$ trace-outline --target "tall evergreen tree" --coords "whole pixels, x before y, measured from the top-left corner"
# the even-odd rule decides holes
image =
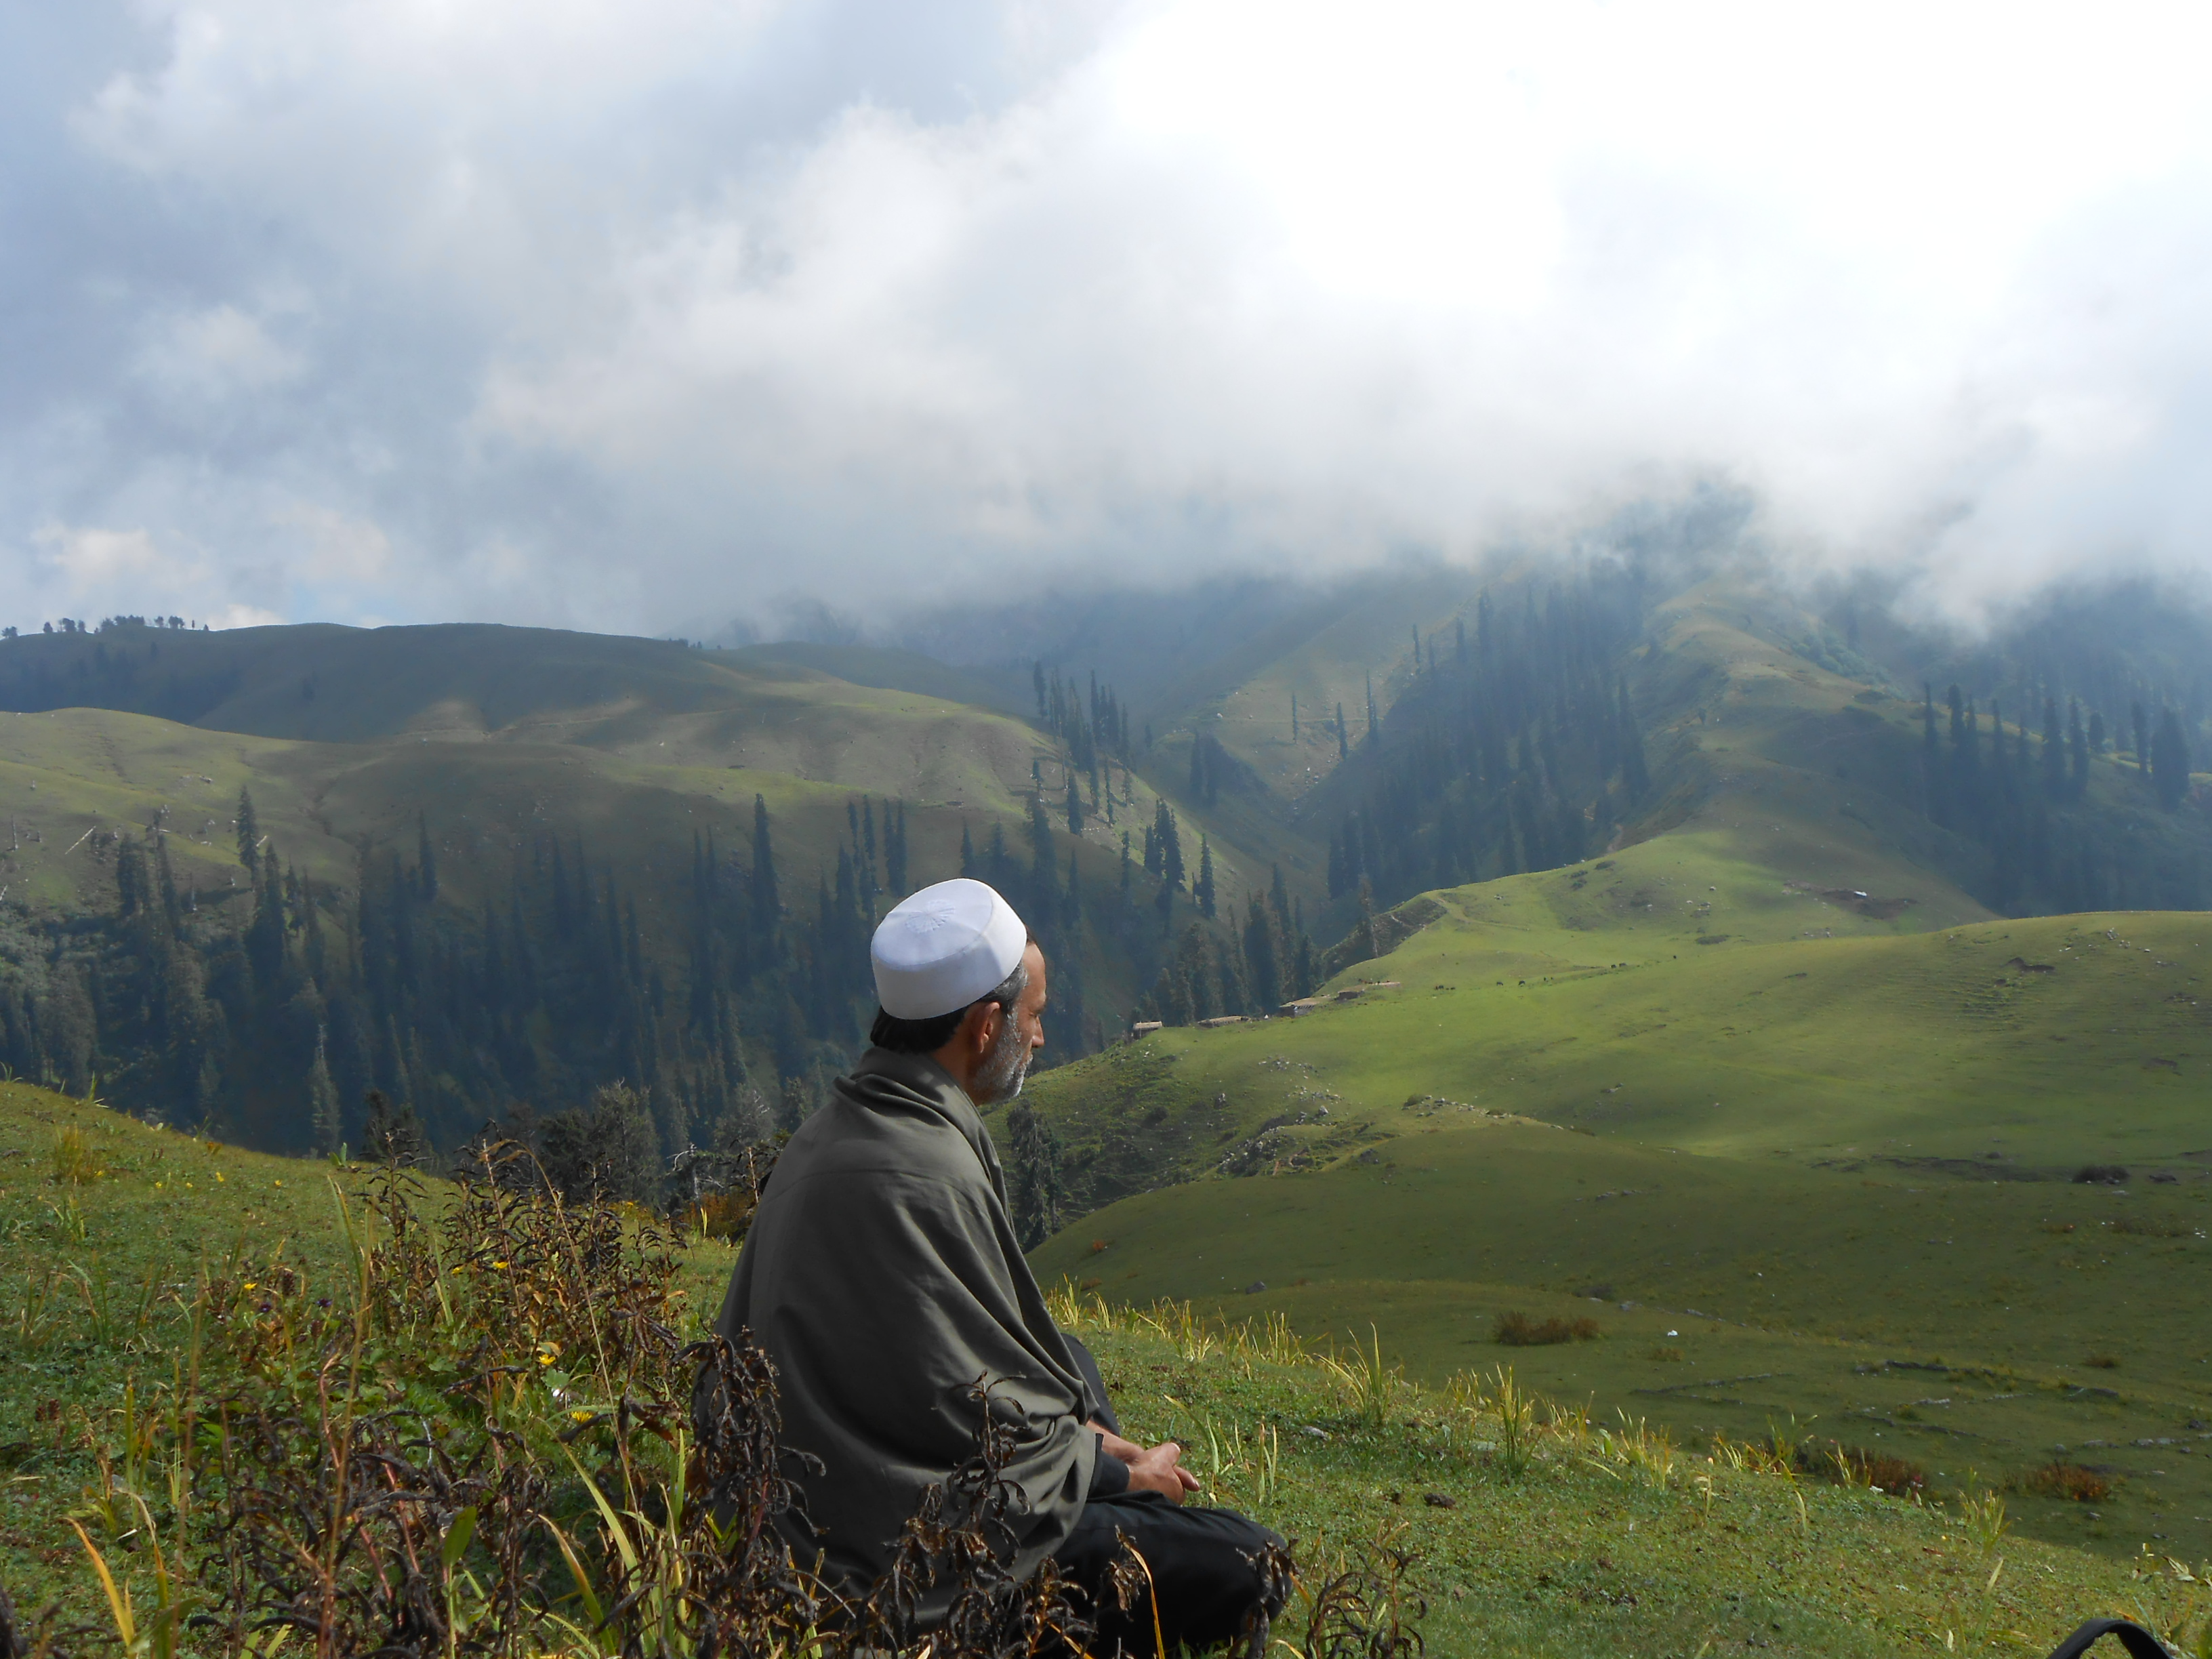
[[[258,870],[260,834],[250,790],[241,787],[236,811],[236,841],[240,862],[250,874]]]
[[[781,909],[769,813],[763,795],[757,793],[754,805],[753,860],[750,879],[750,900],[754,928],[763,939],[772,937],[779,924]]]
[[[340,1152],[343,1130],[339,1115],[337,1092],[326,1060],[326,1028],[318,1025],[313,1060],[307,1079],[306,1092],[317,1151],[328,1156]]]
[[[1210,921],[1216,916],[1216,906],[1213,870],[1208,838],[1202,835],[1200,868],[1194,892],[1202,915]]]
[[[2156,734],[2152,744],[2152,774],[2157,797],[2161,805],[2170,811],[2178,807],[2189,791],[2191,762],[2186,740],[2179,716],[2171,707],[2161,708]]]
[[[1344,712],[1340,701],[1335,706],[1335,726],[1339,744],[1340,761],[1348,758],[1348,741]]]
[[[1247,969],[1247,979],[1255,1006],[1261,1012],[1272,1012],[1283,1002],[1281,949],[1272,906],[1253,894],[1248,900],[1243,945]]]
[[[2040,757],[2042,790],[2046,799],[2054,802],[2063,801],[2069,795],[2064,743],[2055,696],[2045,696]]]
[[[896,896],[903,896],[908,890],[908,854],[905,804],[901,797],[887,810],[885,863],[890,891]],[[890,816],[895,811],[895,821]]]
[[[1620,680],[1618,689],[1618,714],[1619,742],[1622,760],[1622,774],[1631,802],[1639,799],[1650,788],[1650,781],[1638,724],[1624,677]]]
[[[1042,1117],[1031,1109],[1016,1103],[1008,1113],[1008,1127],[1012,1141],[1009,1207],[1018,1244],[1025,1251],[1036,1249],[1060,1228],[1060,1206],[1064,1195],[1057,1141]]]

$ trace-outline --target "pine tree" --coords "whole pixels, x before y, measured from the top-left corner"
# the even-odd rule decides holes
[[[2170,811],[2179,806],[2189,791],[2191,763],[2186,740],[2179,716],[2170,706],[2161,708],[2157,731],[2152,744],[2152,770],[2157,797],[2161,805]]]
[[[327,1064],[325,1048],[326,1028],[318,1024],[313,1059],[307,1079],[307,1096],[317,1151],[327,1156],[337,1154],[341,1149],[342,1126],[339,1119],[338,1096]]]
[[[1261,1012],[1271,1012],[1282,1003],[1280,949],[1272,906],[1254,895],[1249,896],[1243,942],[1249,983],[1255,1006]]]
[[[1335,706],[1335,724],[1338,738],[1340,761],[1348,758],[1348,741],[1344,712],[1340,701]]]
[[[1021,1249],[1032,1250],[1060,1230],[1060,1205],[1063,1196],[1057,1141],[1042,1116],[1029,1108],[1017,1104],[1008,1113],[1007,1123],[1011,1139],[1010,1214]]]
[[[248,789],[241,787],[236,812],[236,838],[240,862],[250,874],[258,872],[259,855],[259,833],[253,804]]]
[[[2069,709],[2068,744],[2069,764],[2069,798],[2078,801],[2086,796],[2091,750],[2088,739],[2084,732],[2078,701],[2069,697]]]
[[[908,890],[908,855],[905,804],[900,797],[887,811],[885,861],[890,892],[902,896]],[[895,821],[890,817],[893,811],[896,814]]]
[[[1212,864],[1208,838],[1202,835],[1199,875],[1193,890],[1202,915],[1210,920],[1216,916],[1216,905]]]
[[[754,812],[753,856],[750,895],[754,930],[763,938],[772,937],[779,925],[781,910],[769,819],[763,796],[757,793]]]
[[[1080,837],[1084,829],[1084,808],[1074,777],[1071,774],[1066,783],[1066,815],[1069,834]]]
[[[1941,758],[1931,684],[1923,683],[1923,759],[1924,807],[1927,816],[1938,823],[1948,823]]]
[[[1624,677],[1618,684],[1618,708],[1619,742],[1622,757],[1622,774],[1631,802],[1639,799],[1650,788],[1650,783],[1640,731]]]

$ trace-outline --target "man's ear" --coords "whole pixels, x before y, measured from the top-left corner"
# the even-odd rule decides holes
[[[969,1021],[964,1024],[963,1035],[970,1053],[979,1057],[987,1052],[999,1034],[999,1026],[994,1023],[1006,1017],[1003,1005],[994,1001],[981,1003],[971,1010]]]

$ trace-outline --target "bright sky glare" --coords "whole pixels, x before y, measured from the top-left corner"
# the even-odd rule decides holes
[[[0,0],[1,565],[15,623],[125,611],[239,621],[488,619],[698,635],[806,595],[883,624],[963,579],[1005,584],[1171,580],[1218,568],[1336,572],[1407,547],[1468,557],[1509,538],[1563,542],[1625,502],[1718,480],[1756,493],[1762,539],[1796,561],[1902,570],[1923,603],[1965,617],[2083,569],[2204,573],[2212,533],[2212,127],[2203,15],[2179,5],[1159,3],[445,0],[159,0],[58,8]]]

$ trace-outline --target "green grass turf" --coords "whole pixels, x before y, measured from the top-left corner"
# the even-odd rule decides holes
[[[1996,1546],[2006,1566],[1990,1589],[1990,1557],[1958,1526],[1957,1510],[1731,1469],[1686,1449],[1664,1485],[1595,1436],[1543,1437],[1527,1475],[1511,1480],[1497,1461],[1495,1418],[1468,1417],[1437,1394],[1401,1389],[1380,1427],[1364,1424],[1326,1373],[1309,1363],[1279,1363],[1123,1317],[1082,1323],[1133,1433],[1184,1440],[1211,1500],[1242,1508],[1297,1540],[1309,1565],[1360,1555],[1379,1537],[1414,1553],[1407,1588],[1426,1602],[1429,1650],[1438,1655],[1778,1651],[1858,1656],[1952,1642],[1960,1652],[2045,1650],[2081,1616],[2124,1611],[2182,1629],[2207,1611],[2202,1590],[2171,1578],[2144,1579],[2082,1550],[2008,1537]],[[0,1573],[26,1610],[59,1598],[71,1617],[96,1618],[100,1594],[65,1520],[95,1477],[93,1446],[112,1446],[126,1387],[143,1402],[168,1379],[183,1337],[176,1298],[201,1266],[240,1250],[258,1261],[277,1253],[313,1277],[333,1273],[343,1256],[337,1196],[359,1177],[318,1164],[208,1146],[24,1085],[0,1085],[0,1234],[9,1253],[0,1357]],[[690,1250],[682,1268],[695,1318],[712,1313],[734,1256],[711,1243]],[[65,1127],[84,1131],[104,1174],[83,1186],[53,1179],[53,1138]],[[1455,1133],[1565,1139],[1559,1132],[1506,1127]],[[1262,1430],[1275,1452],[1273,1480],[1263,1482]]]
[[[2100,1510],[2022,1500],[2023,1525],[2118,1550],[2149,1538],[2212,1551],[2212,1350],[2198,1313],[2212,1285],[2212,1124],[2203,1114],[2212,1012],[2203,983],[2212,917],[2155,913],[1986,921],[1938,884],[1862,861],[1848,872],[1877,897],[1926,896],[1894,913],[1785,884],[1776,848],[1707,828],[1656,839],[1582,867],[1435,894],[1437,917],[1389,956],[1346,972],[1401,981],[1297,1020],[1159,1033],[1039,1079],[1030,1097],[1061,1137],[1078,1201],[1115,1200],[1040,1248],[1039,1272],[1093,1279],[1115,1297],[1194,1297],[1284,1313],[1312,1334],[1379,1329],[1387,1346],[1430,1381],[1513,1356],[1491,1339],[1499,1311],[1595,1316],[1607,1337],[1521,1357],[1540,1385],[1697,1431],[1747,1433],[1792,1413],[1851,1443],[1904,1450],[1932,1470],[2014,1477],[2056,1455],[2112,1468],[2126,1483]],[[2068,1179],[2091,1163],[2128,1167],[2125,1192]]]

